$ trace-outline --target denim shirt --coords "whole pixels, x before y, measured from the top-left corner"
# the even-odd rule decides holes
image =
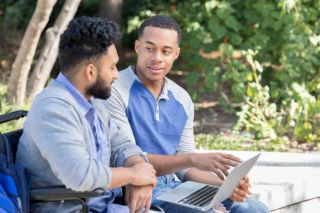
[[[60,83],[65,86],[65,87],[71,94],[75,99],[79,105],[82,110],[83,114],[87,121],[90,127],[88,130],[90,135],[91,141],[90,140],[92,148],[97,152],[92,153],[99,161],[103,162],[104,165],[109,166],[110,162],[110,157],[109,153],[110,149],[108,140],[107,139],[106,131],[101,121],[98,116],[95,108],[90,101],[86,100],[76,87],[61,73],[60,73],[55,81]],[[99,212],[102,212],[108,207],[106,206],[111,204],[114,198],[114,194],[110,191],[106,191],[105,197],[94,198],[90,199],[89,203],[89,207]]]

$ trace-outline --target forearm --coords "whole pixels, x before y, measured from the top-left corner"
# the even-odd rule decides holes
[[[112,176],[111,181],[108,187],[110,189],[112,189],[126,185],[131,183],[131,182],[136,176],[132,170],[131,168],[123,167],[116,167],[118,168],[111,167]]]
[[[185,180],[188,181],[192,181],[199,182],[207,184],[219,186],[222,184],[223,180],[222,180],[216,175],[214,173],[205,171],[199,170],[195,168],[191,168],[186,172],[185,176]]]
[[[142,156],[132,156],[127,159],[126,160],[124,164],[125,167],[131,167],[139,163],[146,163],[146,162]]]
[[[125,185],[130,184],[137,186],[141,186],[152,185],[154,188],[156,185],[156,178],[155,173],[156,173],[151,164],[146,163],[144,159],[140,156],[132,156],[125,161],[124,166],[126,167],[111,168],[112,173],[112,177],[111,182],[108,187],[111,189],[117,187]]]
[[[118,187],[125,185],[130,184],[133,182],[135,182],[135,179],[139,178],[135,171],[132,169],[134,165],[141,163],[145,163],[144,159],[140,156],[131,156],[125,161],[124,166],[124,167],[111,168],[112,173],[112,177],[111,182],[108,188],[112,189]]]
[[[131,168],[135,165],[141,163],[145,163],[145,160],[140,156],[131,156],[126,161],[125,160],[124,167],[111,168],[112,173],[112,177],[111,182],[108,188],[112,189],[118,187],[129,184],[135,182],[135,179],[139,178],[135,171]]]
[[[160,176],[176,172],[193,166],[193,160],[192,153],[184,153],[186,154],[170,155],[164,155],[148,154],[147,156],[150,163],[152,164],[156,171],[156,176]]]

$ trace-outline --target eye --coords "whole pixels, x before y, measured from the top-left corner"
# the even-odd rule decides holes
[[[167,56],[171,54],[172,52],[173,51],[169,51],[165,50],[167,51],[163,51],[163,54]]]
[[[153,50],[154,49],[150,47],[146,47],[146,49],[148,52],[152,52]]]

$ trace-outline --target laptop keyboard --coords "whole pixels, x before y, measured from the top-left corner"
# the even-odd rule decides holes
[[[203,187],[187,196],[177,202],[182,203],[195,206],[203,207],[205,206],[212,201],[213,197],[216,193],[218,189],[217,187],[209,186],[207,185]]]

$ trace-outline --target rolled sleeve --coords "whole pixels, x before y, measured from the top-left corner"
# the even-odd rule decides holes
[[[110,137],[112,147],[111,152],[111,165],[117,167],[123,166],[126,160],[132,156],[142,156],[143,154],[142,150],[132,141],[130,135],[128,135],[128,132],[124,129],[118,126],[117,126],[111,122],[113,120],[110,120],[110,127],[111,139]]]

